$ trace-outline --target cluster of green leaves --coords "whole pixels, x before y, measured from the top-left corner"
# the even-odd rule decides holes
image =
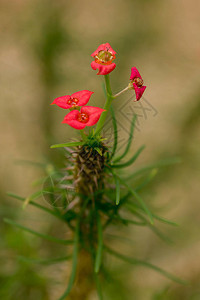
[[[161,273],[164,276],[179,283],[185,283],[184,281],[154,265],[150,263],[136,258],[126,256],[111,248],[107,241],[105,242],[105,234],[108,226],[125,226],[129,225],[142,226],[146,226],[162,239],[169,243],[171,241],[154,225],[154,221],[162,222],[173,226],[177,226],[177,224],[153,213],[139,194],[140,189],[144,187],[156,175],[159,168],[164,167],[179,162],[178,158],[167,159],[148,165],[136,170],[127,177],[122,176],[120,172],[134,163],[144,149],[144,145],[138,149],[130,159],[124,161],[131,147],[136,119],[134,115],[131,125],[129,139],[124,151],[121,155],[116,156],[118,140],[117,124],[113,109],[111,108],[114,132],[114,143],[111,151],[106,154],[105,167],[105,171],[108,175],[110,184],[114,183],[115,187],[111,189],[105,186],[105,190],[97,190],[94,195],[85,199],[84,204],[79,212],[75,211],[73,207],[69,208],[66,192],[66,187],[73,184],[73,179],[69,176],[73,174],[71,167],[67,172],[67,177],[56,185],[50,184],[41,190],[26,198],[21,197],[11,193],[8,195],[23,202],[23,208],[28,204],[32,205],[57,218],[66,224],[73,233],[73,239],[62,239],[36,231],[9,219],[5,219],[6,223],[38,237],[53,242],[67,246],[73,245],[72,253],[68,256],[49,259],[35,259],[28,257],[21,257],[21,260],[33,263],[40,263],[44,264],[55,263],[68,260],[72,258],[72,270],[67,289],[59,300],[65,299],[72,289],[75,280],[79,250],[83,247],[82,243],[84,239],[81,235],[81,224],[85,210],[89,207],[90,211],[90,216],[83,222],[88,222],[91,228],[96,228],[96,236],[91,238],[90,247],[88,250],[91,254],[94,265],[94,280],[96,283],[99,299],[103,299],[101,285],[102,277],[106,271],[103,261],[105,256],[111,255],[119,259],[132,265],[144,266]],[[103,143],[102,137],[98,136],[91,132],[86,139],[79,142],[66,143],[52,146],[52,148],[61,147],[75,147],[85,145],[92,147],[102,156],[101,150]],[[45,180],[50,177],[52,182],[52,174],[56,174],[55,178],[59,181],[61,177],[60,171],[55,172],[55,167],[45,166],[46,174]],[[48,205],[43,205],[35,201],[41,197],[48,197]],[[136,182],[140,178],[139,184],[134,188],[127,182],[132,181]],[[60,207],[57,202],[58,195],[62,195],[63,202],[59,201]],[[92,205],[93,199],[101,199]],[[66,149],[69,156],[73,153]]]

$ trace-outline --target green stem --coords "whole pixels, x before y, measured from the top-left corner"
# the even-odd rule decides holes
[[[101,131],[103,127],[109,110],[113,99],[111,87],[110,85],[109,74],[108,74],[104,76],[105,80],[106,90],[107,97],[106,102],[104,106],[105,111],[102,113],[96,128],[95,133],[96,134],[100,134]]]

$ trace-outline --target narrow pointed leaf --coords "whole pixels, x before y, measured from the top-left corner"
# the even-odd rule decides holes
[[[145,180],[137,186],[135,187],[135,191],[138,191],[145,187],[145,186],[149,184],[149,182],[151,182],[157,174],[158,173],[158,169],[153,169],[150,173],[150,175],[149,173],[146,179],[145,177]]]
[[[134,127],[135,129],[135,124],[137,117],[138,116],[134,115],[131,123],[130,133],[127,145],[125,150],[123,154],[120,156],[114,159],[113,162],[115,163],[119,161],[125,157],[129,151],[133,137]]]
[[[6,219],[5,217],[4,222],[13,226],[21,229],[32,234],[37,236],[41,238],[43,238],[47,240],[61,244],[68,245],[73,243],[73,241],[69,240],[64,240],[56,238],[52,236],[40,233],[33,230],[24,226],[13,221],[9,219]]]
[[[160,168],[170,166],[174,164],[180,163],[181,162],[180,158],[174,157],[175,158],[171,158],[159,161],[149,165],[137,170],[136,171],[125,178],[123,179],[128,180],[133,179],[133,178],[138,176],[146,172],[156,168]]]
[[[153,217],[159,221],[166,224],[174,226],[178,226],[180,225],[170,220],[164,218],[156,215],[154,214],[153,213]]]
[[[116,190],[116,205],[118,205],[120,201],[120,183],[118,179],[119,178],[115,178]]]
[[[101,265],[102,257],[103,245],[103,241],[102,226],[100,216],[98,212],[97,213],[97,224],[98,240],[98,245],[96,254],[95,263],[95,273],[98,273]]]
[[[34,206],[40,209],[45,211],[46,212],[51,214],[60,219],[63,219],[61,215],[54,211],[35,202],[34,201],[30,201],[29,204]],[[22,197],[10,192],[8,192],[7,195],[13,198],[17,199],[21,201],[23,201],[26,199]]]
[[[148,224],[148,225],[155,234],[162,240],[166,243],[171,244],[171,245],[175,243],[169,238],[169,237],[164,234],[158,229],[154,226],[153,226],[150,224]]]
[[[102,156],[103,155],[101,149],[97,147],[93,148]]]
[[[136,211],[136,209],[142,209],[139,206],[135,207],[135,204],[131,203],[130,202],[125,204],[126,208],[134,214],[138,216],[141,220],[145,221],[145,219],[141,214]],[[163,217],[161,217],[157,215],[154,213],[152,213],[153,218],[156,219],[161,222],[169,225],[175,226],[179,226],[180,225],[176,223]]]
[[[134,265],[139,265],[147,267],[156,271],[160,273],[169,279],[176,282],[180,284],[187,284],[187,281],[181,279],[154,265],[150,263],[140,260],[134,258],[130,258],[119,253],[107,247],[105,247],[105,250],[107,250],[107,252],[122,260]]]
[[[110,110],[111,112],[113,124],[114,134],[114,142],[112,152],[110,158],[111,159],[115,154],[117,148],[118,140],[117,124],[117,123],[113,107],[112,108],[112,104]]]
[[[144,226],[148,224],[149,223],[145,221],[141,221],[141,222],[133,220],[122,218],[122,220],[124,223],[137,225],[138,226]]]
[[[68,142],[70,143],[55,144],[50,147],[51,148],[67,147],[72,147],[84,145],[84,142]]]
[[[25,209],[27,205],[28,205],[30,201],[38,198],[42,196],[43,196],[43,192],[42,191],[39,191],[35,192],[35,193],[31,195],[26,198],[25,198],[24,202],[22,206],[23,209]]]
[[[135,190],[133,189],[123,180],[115,173],[115,177],[116,175],[119,179],[119,180],[128,190],[140,204],[143,209],[149,217],[150,221],[151,224],[155,223],[153,222],[153,218],[152,214],[148,208],[145,203],[142,199],[137,193],[138,192],[133,191]]]
[[[143,146],[145,145],[141,146],[130,160],[125,163],[119,164],[113,164],[112,167],[115,168],[124,168],[130,166],[138,157],[143,150],[144,150],[145,146]]]
[[[18,259],[21,261],[29,263],[42,264],[46,265],[51,264],[59,263],[60,262],[65,261],[71,258],[71,255],[63,257],[48,259],[36,259],[30,258],[23,256],[18,256]]]

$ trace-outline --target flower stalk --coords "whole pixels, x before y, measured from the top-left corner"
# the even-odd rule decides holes
[[[113,94],[113,98],[115,98],[119,96],[131,88],[130,87],[128,84],[128,86],[116,94],[114,96]]]
[[[95,134],[100,134],[102,129],[103,129],[104,124],[108,113],[112,103],[113,97],[110,82],[109,74],[105,75],[104,76],[105,80],[106,92],[106,102],[104,106],[104,110],[105,110],[102,114],[96,127]]]

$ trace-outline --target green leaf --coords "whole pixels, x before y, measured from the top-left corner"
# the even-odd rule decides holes
[[[156,215],[157,214],[153,214],[153,217],[159,221],[163,223],[165,223],[169,225],[175,226],[179,226],[180,225],[170,220],[164,218]]]
[[[116,205],[118,205],[120,201],[120,183],[118,179],[119,178],[115,178],[116,190]]]
[[[115,173],[114,173],[119,179],[119,180],[128,190],[140,204],[143,209],[149,217],[151,225],[152,224],[155,222],[153,222],[153,218],[152,214],[148,208],[145,203],[139,195],[122,179]],[[113,171],[112,172],[113,174]]]
[[[135,187],[135,191],[138,191],[145,187],[148,183],[149,185],[149,182],[151,182],[157,174],[158,173],[158,169],[153,169],[150,173],[150,175],[149,173],[146,179],[145,177],[145,180],[137,186]]]
[[[38,191],[36,192],[30,196],[29,196],[26,198],[25,198],[22,208],[25,209],[27,205],[28,205],[30,201],[38,198],[42,196],[43,196],[43,192],[42,191]]]
[[[128,152],[130,148],[133,136],[134,128],[135,128],[135,124],[137,117],[137,115],[134,115],[131,123],[130,133],[127,145],[125,150],[123,154],[120,156],[114,159],[113,162],[115,163],[119,161],[125,157]]]
[[[50,147],[51,148],[67,147],[72,147],[84,145],[84,142],[71,142],[69,143],[55,144]]]
[[[103,155],[101,149],[97,147],[93,148],[102,156]]]
[[[60,262],[65,261],[71,258],[71,255],[63,257],[48,259],[36,259],[30,258],[23,256],[18,256],[17,258],[21,261],[29,263],[42,264],[46,265],[51,264],[59,263]]]
[[[169,237],[162,233],[159,229],[154,226],[153,226],[150,224],[148,224],[148,225],[155,234],[162,240],[167,243],[173,245],[171,244],[175,244],[174,243]]]
[[[9,219],[6,219],[5,217],[4,222],[6,222],[8,224],[13,225],[11,226],[17,227],[25,231],[35,235],[41,238],[43,238],[50,241],[59,243],[60,244],[69,245],[73,243],[73,241],[69,240],[64,240],[53,237],[49,235],[43,234],[42,234],[31,229],[24,226],[13,221]]]
[[[110,158],[111,159],[115,154],[117,148],[118,140],[117,124],[115,115],[114,110],[112,104],[110,108],[113,123],[114,135],[114,142],[112,152]]]
[[[145,145],[141,146],[130,160],[125,163],[119,164],[113,164],[112,167],[115,168],[122,168],[127,167],[133,163],[138,157],[143,150],[144,150],[145,146],[143,146]]]
[[[135,172],[129,175],[129,176],[123,179],[128,180],[129,180],[142,174],[153,169],[158,168],[164,167],[179,163],[181,162],[180,158],[174,157],[175,158],[170,158],[156,162],[153,164],[151,164],[135,171]]]
[[[148,222],[146,221],[139,222],[139,221],[132,220],[124,218],[121,218],[121,220],[125,223],[130,224],[128,223],[133,224],[139,226],[144,226],[148,224]]]
[[[173,242],[169,237],[164,234],[158,229],[154,226],[148,223],[146,219],[140,213],[136,211],[136,209],[133,205],[129,203],[130,204],[126,204],[127,209],[139,218],[141,219],[145,226],[146,224],[158,237],[164,241],[169,244],[173,244]],[[165,222],[169,220],[163,220],[163,219],[159,217],[154,214],[151,215],[156,219],[161,220],[163,221],[161,222],[167,223],[171,225],[176,226],[177,224],[171,221],[167,222]]]
[[[180,284],[188,284],[188,282],[177,277],[158,267],[150,263],[140,260],[134,258],[130,258],[119,253],[111,249],[106,246],[105,245],[105,250],[106,248],[107,252],[124,261],[134,265],[139,265],[147,267],[152,269],[160,273],[169,279],[176,282]]]
[[[103,246],[103,241],[102,226],[100,216],[98,212],[97,213],[97,224],[98,240],[98,244],[96,256],[95,261],[95,273],[98,273],[101,265],[102,256]]]
[[[35,202],[34,201],[30,201],[29,204],[34,206],[40,209],[45,211],[46,212],[51,214],[60,219],[63,219],[61,215],[54,211]],[[26,199],[22,197],[10,192],[8,192],[7,195],[13,198],[17,199],[21,201],[23,201]]]
[[[125,204],[126,208],[134,214],[138,216],[141,220],[145,221],[146,220],[141,214],[136,211],[136,209],[141,209],[138,205],[136,208],[136,205],[129,202]],[[175,226],[179,226],[180,225],[172,221],[159,216],[154,213],[152,213],[153,218],[156,219],[161,222],[169,225]]]

